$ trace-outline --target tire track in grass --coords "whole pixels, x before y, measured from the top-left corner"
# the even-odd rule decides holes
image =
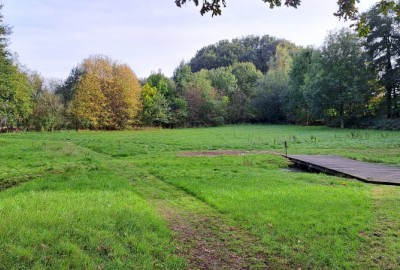
[[[66,165],[58,167],[59,168],[46,168],[43,170],[36,172],[28,174],[29,173],[22,174],[18,176],[9,177],[8,179],[4,180],[0,179],[0,192],[21,185],[30,181],[34,181],[40,179],[49,174],[55,175],[64,173],[68,170],[71,170],[78,168],[76,165],[76,167],[69,165],[71,164],[66,164]]]
[[[215,209],[182,190],[159,179],[142,169],[136,168],[128,162],[124,161],[116,161],[113,166],[115,166],[117,171],[125,176],[130,178],[137,189],[155,208],[166,221],[174,234],[174,238],[179,255],[185,257],[189,264],[188,269],[273,269],[268,266],[268,260],[260,241],[246,231],[232,225],[230,221]],[[280,269],[289,269],[289,267],[282,266]]]

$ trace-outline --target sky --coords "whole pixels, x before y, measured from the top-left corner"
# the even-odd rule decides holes
[[[174,0],[73,0],[66,1],[54,0],[0,0],[5,5],[1,11],[6,24],[13,27],[9,49],[17,54],[19,62],[31,70],[37,71],[47,78],[65,79],[73,68],[89,56],[99,54],[108,56],[120,63],[127,63],[140,79],[160,70],[167,76],[172,76],[174,70],[182,60],[189,61],[202,47],[226,39],[230,40],[234,38],[250,35],[268,35],[286,39],[302,46],[309,45],[319,47],[329,31],[350,25],[332,15],[338,8],[335,0],[303,0],[298,9],[283,7],[272,9],[260,0],[227,0],[227,7],[223,9],[222,16],[213,17],[209,14],[201,16],[198,8],[191,1],[181,8],[176,7]],[[360,0],[359,9],[365,11],[374,4],[377,0]]]

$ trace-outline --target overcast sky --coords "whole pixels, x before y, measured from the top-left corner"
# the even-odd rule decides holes
[[[202,16],[192,2],[181,8],[177,8],[173,0],[71,0],[67,1],[55,0],[0,0],[4,5],[2,11],[5,23],[13,27],[13,33],[10,37],[10,49],[19,55],[19,61],[32,70],[36,70],[46,77],[66,79],[72,68],[92,54],[102,54],[129,65],[139,77],[147,77],[151,72],[160,70],[169,77],[182,60],[189,61],[202,46],[215,43],[223,39],[229,39],[250,35],[269,35],[289,40],[299,45],[309,45],[320,46],[329,30],[338,29],[349,24],[339,20],[332,15],[337,9],[336,0],[304,0],[298,9],[284,7],[271,9],[260,0],[227,0],[228,7],[224,9],[221,17]],[[374,4],[377,0],[361,0],[360,10],[365,10]]]

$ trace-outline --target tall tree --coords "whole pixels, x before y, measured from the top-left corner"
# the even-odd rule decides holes
[[[366,20],[366,24],[370,30],[366,38],[365,46],[369,54],[373,66],[380,76],[380,80],[386,91],[386,112],[387,118],[396,117],[400,117],[400,112],[398,108],[398,96],[400,89],[400,18],[398,18],[394,12],[389,10],[386,16],[383,16],[380,12],[379,6],[375,6],[363,15]]]
[[[141,88],[137,77],[127,65],[119,64],[104,56],[93,56],[84,60],[82,64],[76,69],[80,71],[73,74],[81,75],[76,77],[76,81],[71,83],[73,90],[65,91],[68,93],[73,93],[69,106],[71,112],[78,125],[86,128],[103,129],[120,129],[137,121],[138,114],[141,108],[140,95]]]
[[[143,110],[142,111],[142,123],[148,125],[154,125],[166,127],[174,126],[183,121],[184,120],[180,118],[184,115],[181,110],[185,108],[181,106],[182,97],[180,95],[182,89],[178,94],[174,81],[167,77],[159,71],[158,73],[153,73],[147,78],[145,87],[142,91]],[[180,82],[180,87],[182,88],[182,82]],[[154,92],[150,90],[154,88]]]
[[[111,89],[106,96],[110,105],[111,113],[111,120],[112,124],[111,127],[115,129],[120,129],[124,128],[128,125],[132,125],[137,123],[141,107],[141,103],[140,99],[141,93],[141,89],[139,81],[136,75],[128,65],[114,63],[113,68],[113,82],[110,88]]]
[[[32,111],[32,89],[26,74],[18,69],[9,59],[0,59],[0,70],[1,74],[0,79],[0,129],[5,128],[11,129],[17,127],[22,127],[26,126],[28,118]]]
[[[190,125],[195,126],[222,125],[225,121],[225,111],[226,101],[212,86],[211,82],[208,78],[208,70],[201,70],[201,71],[193,74],[190,81],[185,84],[184,97],[186,101],[188,114],[188,120]]]
[[[232,73],[235,77],[237,82],[237,86],[236,90],[229,95],[228,115],[228,119],[230,123],[240,123],[247,122],[254,118],[254,114],[252,106],[251,101],[256,91],[258,80],[263,76],[261,72],[257,70],[254,64],[249,62],[245,63],[236,63],[231,67]]]
[[[311,66],[313,52],[316,51],[312,48],[304,48],[306,49],[301,49],[295,54],[294,54],[292,67],[289,72],[289,89],[286,103],[285,104],[285,109],[287,113],[288,121],[293,122],[306,124],[308,125],[310,121],[311,113],[305,98],[304,93],[304,87],[306,76],[309,74]]]
[[[41,131],[53,131],[57,128],[61,128],[64,122],[64,107],[62,102],[60,96],[54,94],[46,89],[37,96],[35,98],[32,116],[31,117],[30,124],[34,130]]]
[[[1,57],[5,57],[9,55],[9,53],[7,49],[8,41],[8,36],[12,33],[11,28],[11,27],[5,24],[4,23],[4,17],[1,11],[3,7],[3,4],[0,4],[0,55]]]
[[[289,72],[292,66],[292,53],[291,49],[283,44],[277,46],[276,54],[270,61],[270,68],[267,73],[258,83],[257,90],[253,99],[253,103],[256,110],[258,121],[267,122],[282,122],[286,120],[286,116],[284,110],[284,103],[287,102],[287,94],[289,86]]]
[[[13,63],[7,48],[8,42],[8,35],[11,34],[11,28],[3,23],[3,16],[0,12],[0,91],[0,131],[5,128],[8,129],[25,126],[29,116],[32,111],[32,90],[27,74],[19,69],[17,65]],[[3,5],[0,5],[0,11],[2,10]]]
[[[55,89],[56,94],[61,96],[63,103],[66,105],[72,100],[75,94],[75,91],[80,78],[82,77],[84,71],[82,65],[78,65],[78,66],[73,68],[64,83]]]
[[[106,97],[102,87],[107,87],[107,83],[110,86],[112,77],[110,67],[103,61],[99,63],[94,59],[86,59],[83,63],[83,68],[84,72],[76,86],[75,93],[70,103],[70,109],[73,116],[76,121],[76,124],[80,127],[95,129],[105,128],[109,126],[110,112]]]
[[[182,94],[184,89],[184,87],[191,79],[192,75],[192,71],[191,66],[187,64],[183,61],[181,61],[178,67],[174,70],[173,77],[173,81],[175,82],[176,88],[177,93]]]
[[[142,102],[141,120],[143,125],[150,126],[168,126],[171,121],[171,114],[169,104],[167,100],[164,95],[160,92],[156,86],[149,85],[151,83],[146,83],[142,88],[141,98]]]
[[[53,92],[63,83],[54,79],[46,81],[38,72],[29,72],[28,76],[30,85],[32,89],[33,103],[33,111],[30,117],[29,124],[29,128],[39,131],[52,131],[57,128],[61,128],[64,123],[64,106],[59,95],[57,95]]]
[[[346,29],[343,29],[337,32],[330,32],[325,40],[318,58],[314,58],[315,64],[306,84],[306,96],[308,100],[313,108],[320,108],[326,117],[333,117],[340,121],[340,127],[344,129],[345,123],[345,119],[350,116],[358,116],[363,113],[366,108],[366,104],[371,96],[371,90],[368,83],[371,76],[366,64],[366,60],[362,50],[361,42],[358,36]]]

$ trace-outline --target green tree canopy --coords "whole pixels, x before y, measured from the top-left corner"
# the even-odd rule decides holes
[[[363,112],[371,95],[371,90],[368,82],[371,78],[362,49],[361,42],[358,36],[352,33],[347,29],[343,29],[337,32],[330,32],[326,38],[320,54],[314,59],[314,65],[306,81],[306,97],[314,111],[320,111],[327,117],[331,117],[340,120],[340,126],[344,128],[345,118],[355,116]]]
[[[292,67],[292,62],[293,48],[281,44],[277,46],[276,54],[270,61],[270,68],[267,73],[257,84],[257,89],[252,101],[252,103],[256,110],[257,114],[256,120],[263,122],[282,122],[286,120],[285,112],[284,111],[285,107],[284,104],[288,102],[287,97],[289,86],[289,73]]]
[[[143,125],[150,126],[154,125],[159,126],[168,126],[171,121],[171,110],[168,101],[162,93],[158,89],[156,86],[152,86],[150,83],[146,83],[142,88],[141,97],[142,103],[141,120]]]
[[[34,103],[33,112],[31,118],[30,124],[34,130],[41,131],[52,131],[62,126],[64,122],[64,107],[62,102],[60,96],[57,95],[47,90],[44,90],[36,97]]]
[[[174,78],[172,78],[175,83],[177,92],[180,94],[182,94],[183,93],[184,85],[191,80],[192,75],[192,71],[191,66],[187,64],[183,61],[182,60],[178,67],[174,70],[173,77]]]
[[[3,23],[3,16],[0,12],[0,93],[0,132],[4,128],[12,128],[25,126],[29,116],[32,111],[32,88],[29,82],[27,74],[19,69],[17,65],[13,63],[7,48],[8,36],[11,32],[11,28]],[[3,6],[0,4],[0,11]]]
[[[398,108],[398,103],[397,96],[400,89],[400,20],[392,10],[388,11],[386,16],[381,15],[379,6],[375,6],[362,15],[370,31],[368,33],[364,44],[369,54],[371,63],[379,75],[381,83],[385,89],[387,115],[388,119],[395,116],[400,118],[400,112]]]
[[[311,113],[304,95],[304,86],[306,77],[310,72],[311,65],[312,61],[312,57],[315,49],[311,48],[300,49],[298,52],[294,54],[292,67],[289,72],[289,83],[287,99],[285,105],[288,119],[290,122],[310,124]]]
[[[230,67],[225,68],[225,67],[209,70],[208,75],[209,78],[213,87],[223,95],[227,96],[231,95],[234,91],[236,91],[238,87],[237,80],[235,76],[232,72],[232,68]]]
[[[251,101],[256,91],[257,84],[259,79],[264,75],[257,69],[253,63],[247,62],[245,63],[236,63],[231,67],[232,73],[235,77],[237,82],[237,88],[234,92],[229,95],[228,117],[229,123],[241,123],[246,122],[254,118],[254,115],[252,106]]]
[[[166,97],[173,95],[175,91],[175,87],[173,83],[170,79],[160,72],[156,72],[158,73],[153,73],[147,78],[146,83],[153,87],[156,87],[159,92]]]
[[[7,49],[8,41],[8,37],[12,32],[12,28],[4,23],[4,17],[1,11],[3,7],[3,4],[0,4],[0,51],[1,57],[5,57],[9,54]]]
[[[195,126],[220,125],[224,123],[225,110],[224,107],[226,103],[224,99],[212,85],[211,81],[209,78],[209,70],[202,70],[192,74],[191,79],[184,86],[184,91],[183,95],[187,106],[187,118],[190,125]]]
[[[270,58],[274,56],[276,51],[276,46],[279,44],[286,43],[294,45],[287,41],[266,35],[260,37],[251,35],[243,38],[236,38],[231,41],[226,40],[222,40],[215,44],[206,46],[197,51],[196,55],[190,60],[189,64],[193,72],[199,71],[202,69],[207,69],[209,70],[221,67],[228,67],[238,62],[250,62],[254,64],[256,68],[264,73],[268,71],[268,65]]]

